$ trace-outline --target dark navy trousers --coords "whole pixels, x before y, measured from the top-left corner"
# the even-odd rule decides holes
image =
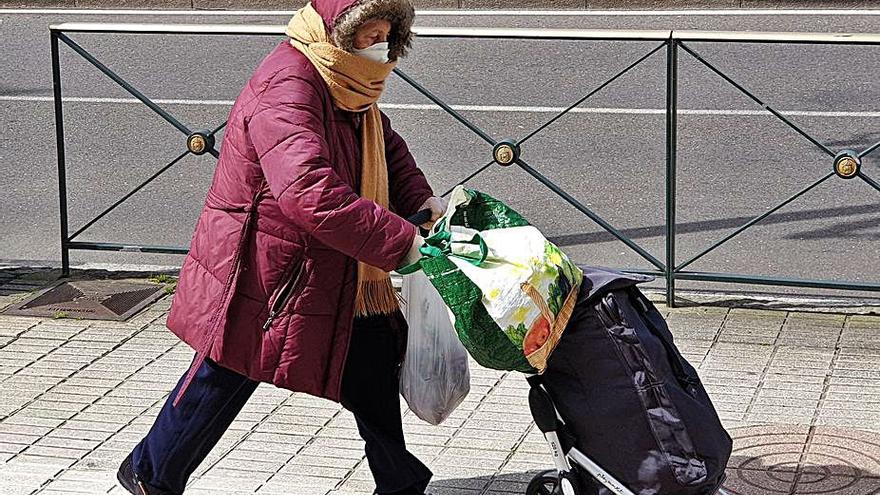
[[[432,475],[431,471],[405,448],[399,402],[399,365],[405,343],[406,327],[402,315],[356,318],[343,377],[341,405],[353,413],[361,436],[365,442],[365,453],[379,494],[408,495],[422,495]],[[139,479],[156,488],[181,495],[189,478],[219,440],[257,387],[258,383],[205,359],[176,408],[172,403],[186,376],[182,377],[164,405],[147,436],[135,448],[131,457],[134,470]]]

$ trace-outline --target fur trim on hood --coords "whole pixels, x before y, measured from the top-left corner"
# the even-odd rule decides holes
[[[392,26],[388,39],[389,47],[389,60],[394,61],[405,55],[411,44],[412,36],[411,28],[414,21],[415,14],[414,9],[409,0],[364,0],[357,3],[340,15],[336,20],[331,33],[332,41],[341,49],[350,52],[354,49],[354,40],[357,28],[367,21],[381,19],[389,21]]]

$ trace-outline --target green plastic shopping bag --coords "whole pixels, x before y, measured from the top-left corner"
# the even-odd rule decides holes
[[[478,364],[488,368],[533,373],[543,373],[550,354],[559,341],[573,309],[584,273],[562,252],[519,214],[500,201],[486,194],[459,186],[453,191],[447,211],[435,224],[420,251],[423,257],[413,264],[397,270],[405,275],[422,269],[449,309],[458,338]]]

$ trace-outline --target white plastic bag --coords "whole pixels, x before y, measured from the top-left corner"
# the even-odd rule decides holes
[[[440,296],[422,271],[403,277],[402,294],[406,302],[406,316],[409,328],[406,353],[400,376],[400,390],[409,407],[419,418],[433,425],[442,423],[466,397],[470,388],[470,377],[467,351],[458,339],[449,312]]]

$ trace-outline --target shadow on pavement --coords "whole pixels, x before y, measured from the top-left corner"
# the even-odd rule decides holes
[[[875,495],[880,493],[880,434],[869,431],[860,431],[836,427],[780,426],[740,427],[731,431],[735,439],[735,449],[728,465],[725,489],[730,495],[797,495],[820,494],[851,495]],[[482,493],[524,494],[529,483],[541,470],[527,471],[469,478],[436,479],[428,490],[435,495]],[[552,464],[548,454],[547,468],[551,468]],[[588,489],[583,495],[596,495]]]

